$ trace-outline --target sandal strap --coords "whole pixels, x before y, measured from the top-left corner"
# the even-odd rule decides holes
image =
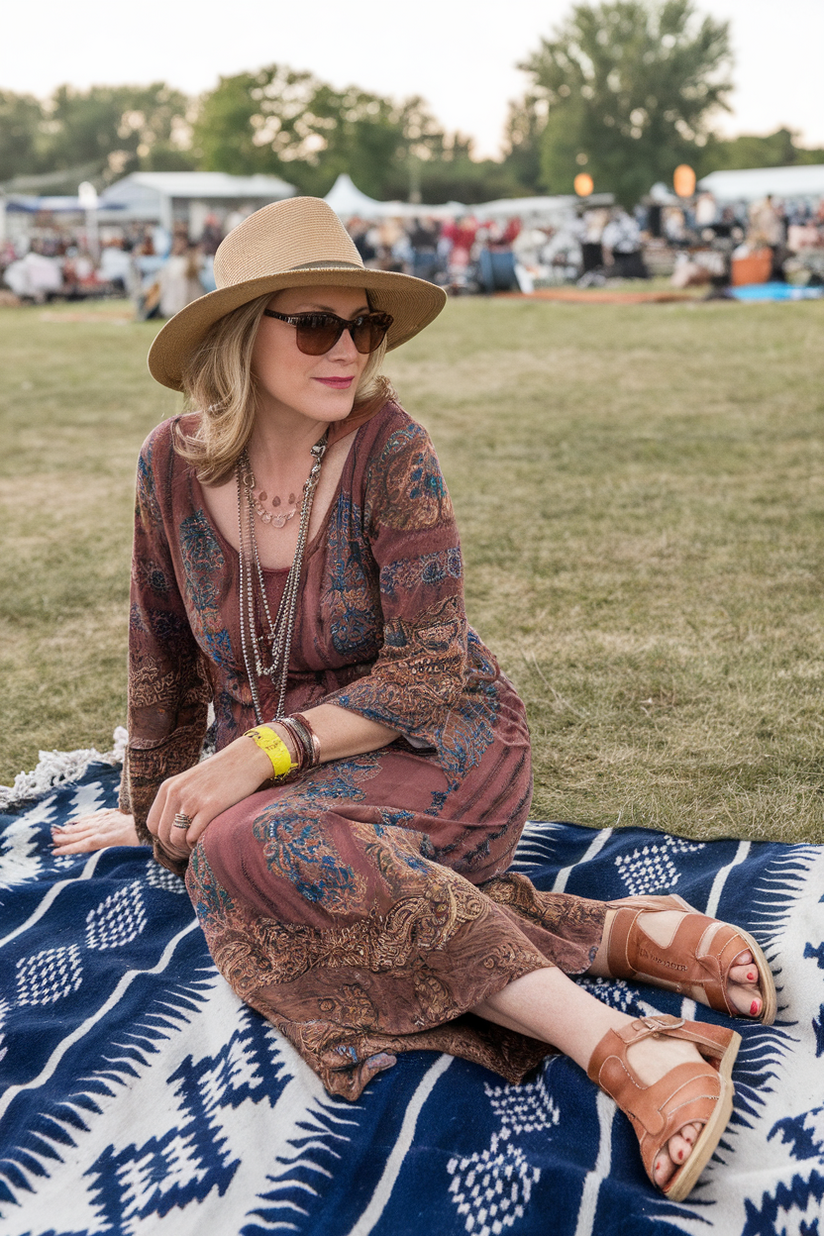
[[[705,1058],[720,1058],[725,1054],[731,1041],[738,1036],[727,1027],[688,1021],[683,1018],[670,1015],[657,1014],[636,1019],[621,1029],[609,1031],[595,1048],[588,1069],[588,1075],[594,1080],[592,1070],[596,1068],[602,1055],[615,1047],[609,1040],[612,1035],[623,1044],[623,1051],[645,1038],[655,1035],[677,1038],[693,1043]]]
[[[684,1125],[694,1122],[703,1125],[708,1132],[700,1158],[702,1165],[709,1158],[723,1131],[724,1114],[719,1105],[727,1109],[731,1103],[731,1083],[718,1071],[721,1060],[728,1061],[731,1043],[736,1051],[739,1036],[729,1029],[662,1015],[636,1020],[620,1030],[610,1030],[597,1045],[588,1067],[588,1076],[612,1097],[631,1122],[639,1142],[643,1165],[650,1180],[654,1183],[654,1165],[663,1147]],[[694,1043],[705,1059],[702,1063],[684,1063],[675,1066],[655,1083],[645,1087],[627,1059],[629,1046],[653,1035],[680,1038]],[[689,1165],[690,1160],[675,1172],[664,1191],[677,1191],[677,1180]],[[697,1179],[698,1162],[689,1171]]]
[[[671,908],[684,914],[669,945],[658,945],[644,930],[638,921],[645,912],[670,908],[666,906],[623,905],[614,902],[615,913],[607,946],[607,965],[611,974],[617,978],[652,982],[691,997],[695,987],[702,988],[708,1007],[735,1017],[738,1013],[727,997],[730,970],[739,954],[749,947],[745,938],[731,925],[675,904]]]

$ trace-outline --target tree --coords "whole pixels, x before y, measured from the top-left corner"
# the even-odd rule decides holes
[[[428,161],[444,148],[444,134],[419,97],[399,102],[371,94],[353,86],[338,90],[308,73],[272,63],[256,72],[221,78],[216,89],[203,97],[193,127],[193,148],[201,168],[240,174],[259,172],[280,175],[306,193],[324,195],[341,172],[346,171],[366,194],[377,197],[384,196],[387,185],[400,177],[408,189],[416,161]]]
[[[202,96],[192,127],[192,148],[200,169],[231,174],[281,173],[283,169],[277,152],[256,139],[264,119],[260,99],[271,70],[262,70],[258,73],[246,72],[229,77],[221,77],[216,88]]]
[[[43,158],[50,168],[59,169],[89,163],[99,165],[101,179],[108,180],[134,170],[172,164],[179,169],[192,165],[187,153],[189,100],[185,95],[160,81],[147,86],[94,86],[82,92],[66,84],[58,88],[47,105]]]
[[[691,0],[649,0],[611,0],[597,5],[576,4],[569,17],[522,67],[534,77],[533,98],[543,99],[547,114],[540,138],[543,181],[551,192],[571,192],[575,174],[587,169],[599,191],[610,191],[630,207],[658,180],[669,182],[677,164],[691,161],[706,139],[713,113],[727,106],[725,97],[732,87],[725,74],[731,58],[728,23],[699,17]]]
[[[696,170],[701,177],[715,170],[788,166],[795,164],[816,164],[824,162],[824,150],[809,149],[795,145],[798,134],[784,128],[780,128],[770,135],[743,135],[730,139],[719,138],[711,135],[696,164]]]
[[[43,120],[42,104],[32,96],[0,91],[0,183],[8,181],[17,176],[36,173],[40,170],[39,153],[40,130]]]
[[[548,108],[546,99],[542,94],[530,92],[521,100],[510,102],[506,124],[503,146],[504,165],[523,194],[543,192],[544,185],[541,154],[543,134],[546,127]]]

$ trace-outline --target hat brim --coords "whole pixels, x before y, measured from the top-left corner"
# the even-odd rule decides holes
[[[233,310],[261,296],[300,286],[340,286],[366,289],[372,308],[391,314],[394,320],[387,334],[387,350],[395,349],[421,331],[441,312],[447,300],[446,293],[438,286],[406,274],[362,268],[317,265],[311,268],[265,276],[228,286],[196,299],[168,320],[156,336],[148,355],[148,366],[151,374],[161,384],[175,390],[183,390],[182,374],[188,362],[214,323]]]

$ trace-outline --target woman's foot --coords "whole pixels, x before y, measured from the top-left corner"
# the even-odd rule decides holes
[[[776,994],[772,976],[761,948],[746,931],[699,913],[677,896],[631,897],[609,903],[601,945],[589,973],[604,977],[616,977],[646,982],[675,991],[728,1015],[750,1017],[771,1025],[776,1013]]]
[[[728,972],[727,998],[740,1016],[755,1018],[760,1016],[763,1006],[760,988],[760,976],[752,951],[745,949],[737,955]],[[649,911],[639,915],[638,926],[654,943],[665,946],[671,943],[685,915],[677,911]]]
[[[716,1133],[705,1134],[705,1124],[718,1121],[717,1106],[708,1096],[723,1094],[731,1105],[731,1082],[727,1079],[721,1085],[715,1065],[704,1063],[707,1056],[716,1060],[727,1054],[730,1043],[741,1041],[731,1030],[659,1016],[638,1020],[598,1000],[554,966],[533,970],[473,1007],[474,1014],[515,1031],[551,1043],[568,1056],[621,1105],[637,1129],[646,1171],[656,1186],[665,1189],[677,1172],[682,1176],[697,1146],[699,1157],[695,1171],[695,1180],[726,1123],[728,1111]],[[636,1124],[635,1111],[646,1113],[656,1133],[651,1145],[643,1127]],[[672,1109],[662,1121],[661,1110],[669,1103]],[[673,1087],[679,1093],[672,1102]]]
[[[595,1047],[587,1069],[589,1077],[613,1098],[631,1122],[638,1139],[644,1167],[650,1180],[673,1201],[682,1201],[691,1191],[718,1144],[731,1114],[733,1097],[731,1071],[741,1038],[732,1030],[671,1017],[648,1017],[626,1022],[609,1030]]]
[[[702,1065],[703,1059],[694,1044],[682,1040],[645,1038],[629,1046],[626,1052],[627,1061],[643,1084],[648,1087],[664,1078],[672,1069],[681,1064]],[[688,1159],[704,1125],[695,1121],[682,1126],[661,1148],[652,1165],[652,1181],[663,1191],[677,1169],[683,1166]]]

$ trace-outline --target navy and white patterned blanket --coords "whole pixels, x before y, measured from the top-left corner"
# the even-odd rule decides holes
[[[477,1066],[443,1056],[413,1052],[371,1082],[357,1104],[330,1097],[286,1042],[235,997],[212,964],[182,883],[154,864],[145,849],[112,848],[87,857],[53,859],[49,847],[49,825],[115,800],[118,770],[96,763],[77,779],[0,814],[0,1227],[1,1236],[235,1236],[277,1232],[313,1236],[548,1236],[668,1236],[824,1236],[824,848],[736,842],[696,843],[636,829],[598,832],[555,822],[528,825],[515,864],[539,885],[603,898],[672,888],[694,904],[747,926],[761,942],[777,973],[780,1012],[774,1028],[744,1023],[733,1121],[691,1201],[676,1206],[656,1195],[644,1178],[629,1124],[569,1060],[552,1056],[529,1082],[515,1088]],[[639,985],[591,982],[597,995],[632,1012],[695,1013],[695,1005]],[[717,1016],[700,1006],[697,1016],[714,1022]]]

